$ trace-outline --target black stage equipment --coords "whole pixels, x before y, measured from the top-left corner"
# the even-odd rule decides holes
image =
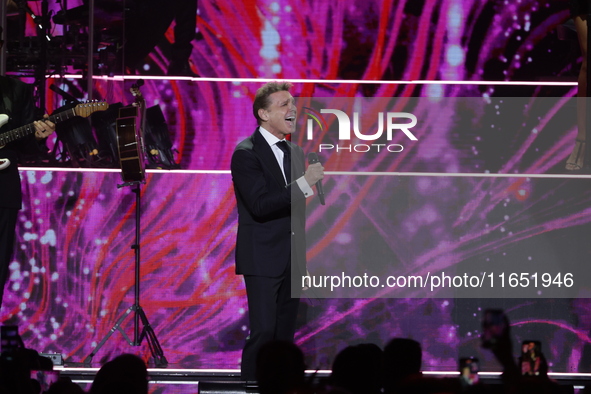
[[[73,167],[95,167],[99,161],[98,150],[98,146],[92,132],[92,128],[88,119],[80,117],[75,117],[56,125],[57,142],[55,151],[57,161],[63,163],[68,163]],[[60,112],[73,106],[68,105],[60,108],[55,112]]]
[[[174,161],[174,151],[172,148],[172,144],[169,133],[168,127],[160,106],[157,105],[146,109],[146,116],[145,141],[146,154],[148,159],[148,168],[173,169],[177,169],[181,166]]]
[[[90,122],[87,118],[81,117],[75,117],[56,124],[57,141],[53,152],[53,161],[57,163],[68,164],[73,167],[104,167],[103,161],[105,162],[99,154],[98,146],[92,131],[92,127]],[[66,105],[53,112],[57,113],[73,108],[81,102],[76,98],[62,89],[52,84],[49,88],[65,99]]]

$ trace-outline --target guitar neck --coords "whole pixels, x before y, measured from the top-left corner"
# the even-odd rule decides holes
[[[35,128],[34,123],[30,123],[30,124],[14,129],[4,133],[0,134],[0,146],[2,146],[31,134],[35,133]],[[74,108],[67,110],[50,116],[46,119],[54,123],[58,123],[72,118],[78,115],[77,114]]]

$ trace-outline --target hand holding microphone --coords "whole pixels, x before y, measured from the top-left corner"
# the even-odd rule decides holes
[[[325,206],[324,190],[323,192],[322,180],[324,176],[324,167],[320,164],[318,156],[316,152],[312,152],[308,154],[308,161],[309,165],[306,171],[304,176],[306,180],[310,186],[316,184],[317,193],[321,204]]]

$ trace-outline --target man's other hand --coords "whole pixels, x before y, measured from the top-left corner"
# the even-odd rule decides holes
[[[310,186],[312,186],[324,178],[324,167],[320,164],[322,163],[316,163],[309,165],[305,173],[304,177]]]

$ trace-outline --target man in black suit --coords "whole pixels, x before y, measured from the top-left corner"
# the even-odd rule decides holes
[[[253,105],[253,113],[259,126],[251,136],[238,144],[232,157],[231,168],[238,209],[238,229],[236,249],[236,273],[244,276],[248,301],[250,333],[243,351],[241,369],[243,380],[256,380],[256,356],[262,345],[272,340],[293,340],[301,287],[291,288],[291,280],[306,275],[305,210],[305,199],[314,194],[311,187],[324,176],[323,167],[318,163],[310,165],[306,170],[303,149],[284,139],[295,130],[296,107],[290,91],[290,83],[269,82],[257,91]]]
[[[0,76],[0,114],[9,115],[6,125],[0,124],[0,134],[28,124],[34,124],[35,133],[10,143],[0,149],[0,190],[3,190],[0,194],[0,306],[2,302],[4,286],[8,278],[10,261],[12,256],[15,239],[15,230],[18,212],[21,208],[22,202],[22,196],[20,180],[17,165],[19,154],[41,154],[44,147],[45,138],[55,131],[55,125],[49,121],[34,121],[37,114],[37,109],[34,104],[31,86],[12,78]],[[3,41],[0,41],[0,50],[2,50]],[[0,26],[0,38],[3,30]]]

